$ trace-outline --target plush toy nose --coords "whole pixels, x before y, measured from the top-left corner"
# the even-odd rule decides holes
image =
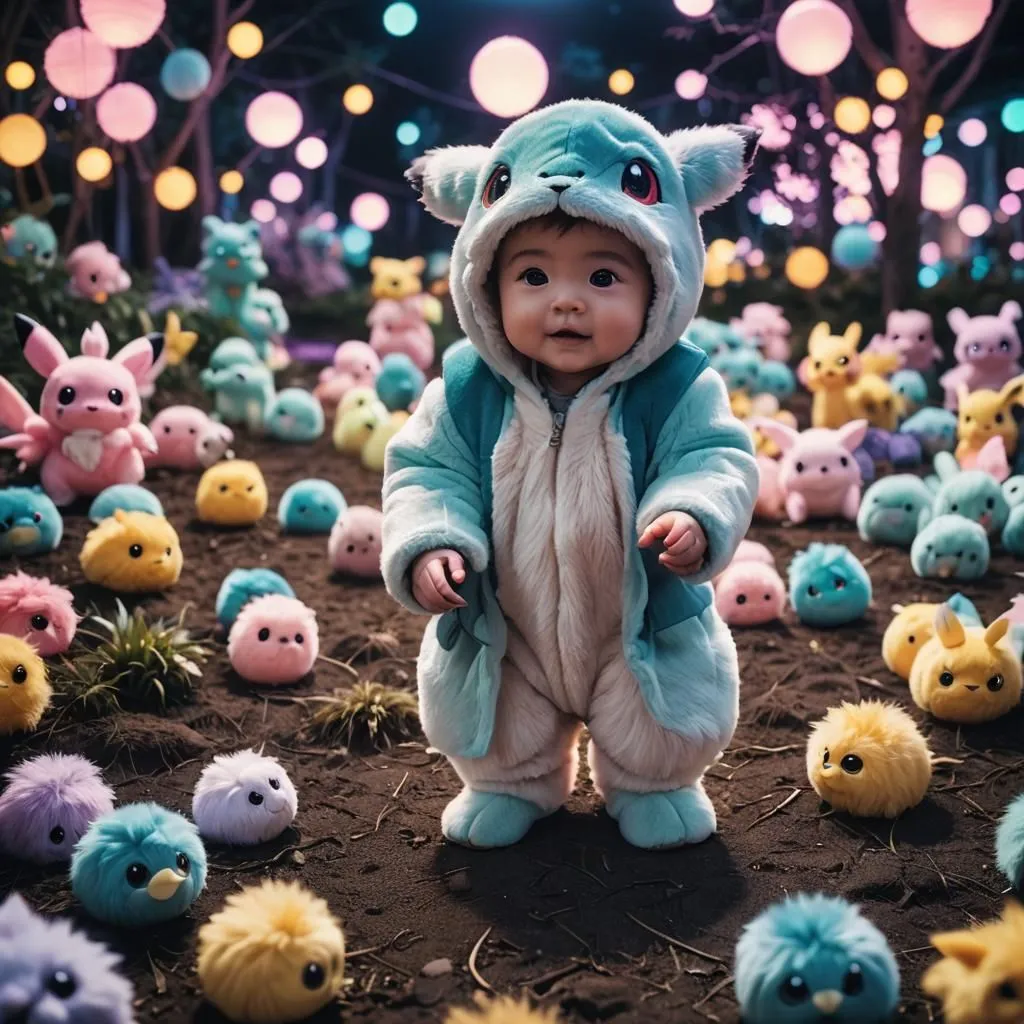
[[[829,1016],[834,1015],[839,1008],[843,1001],[843,995],[839,991],[833,990],[827,990],[815,993],[812,999],[813,1004],[818,1011]]]
[[[154,875],[147,886],[147,894],[153,899],[161,902],[171,899],[185,880],[186,876],[166,867]]]

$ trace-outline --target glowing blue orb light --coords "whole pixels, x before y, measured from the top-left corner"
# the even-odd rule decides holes
[[[418,16],[414,6],[404,1],[393,3],[384,10],[383,23],[387,33],[397,37],[403,37],[409,35],[416,27],[418,20]]]
[[[355,255],[367,253],[372,245],[372,234],[368,231],[355,225],[347,225],[340,236],[346,255]]]
[[[977,255],[972,261],[970,273],[971,278],[976,281],[983,280],[991,268],[991,261],[984,255]]]
[[[880,247],[871,234],[866,224],[849,224],[839,228],[832,241],[832,261],[837,265],[848,270],[862,270],[874,263],[879,254]]]
[[[413,146],[418,142],[421,136],[421,131],[419,127],[416,123],[409,121],[404,121],[397,126],[396,133],[396,137],[399,143],[404,146]]]
[[[918,281],[921,287],[926,288],[932,287],[939,282],[939,272],[932,266],[926,266],[920,268],[918,275]]]
[[[1024,132],[1024,97],[1018,97],[1007,102],[1002,109],[1001,116],[1002,123],[1007,130],[1014,133]]]
[[[185,102],[193,100],[202,94],[209,85],[212,74],[211,66],[204,54],[192,48],[183,48],[174,51],[167,56],[160,70],[160,82],[165,92],[174,99]]]
[[[930,156],[936,154],[941,150],[943,143],[940,133],[925,141],[922,151],[925,156]]]

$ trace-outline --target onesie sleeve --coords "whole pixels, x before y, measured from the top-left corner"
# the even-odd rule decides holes
[[[660,431],[647,475],[647,484],[638,504],[636,523],[638,537],[659,516],[670,511],[686,512],[697,520],[707,537],[708,549],[700,571],[685,578],[690,583],[705,583],[721,572],[728,564],[749,527],[758,490],[759,476],[751,434],[746,426],[732,414],[725,385],[719,375],[707,367],[679,399]]]
[[[443,380],[439,377],[428,384],[414,413],[386,447],[383,486],[382,575],[389,594],[413,612],[432,614],[413,598],[410,571],[417,556],[434,549],[449,548],[459,551],[472,571],[483,572],[488,565],[489,541],[484,530],[480,475],[477,462],[454,422],[447,405]]]

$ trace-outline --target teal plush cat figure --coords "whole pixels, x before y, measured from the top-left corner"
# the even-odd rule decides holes
[[[210,312],[215,316],[232,318],[240,322],[240,312],[258,282],[268,275],[269,269],[263,258],[259,223],[254,220],[241,224],[226,222],[215,216],[209,215],[202,219],[203,237],[201,245],[203,256],[197,268],[204,276]]]
[[[427,152],[407,173],[430,213],[459,228],[451,259],[450,290],[466,341],[444,355],[443,376],[428,383],[413,415],[387,445],[383,491],[382,575],[390,594],[413,612],[428,613],[415,596],[410,572],[420,556],[446,548],[460,555],[466,577],[454,584],[463,604],[429,620],[417,666],[422,725],[431,744],[446,755],[465,786],[442,813],[442,831],[450,841],[475,847],[508,846],[565,803],[575,783],[581,723],[588,726],[590,777],[625,840],[652,850],[703,841],[716,829],[716,817],[701,778],[731,739],[738,716],[738,662],[731,634],[714,607],[709,581],[727,565],[749,525],[759,481],[750,433],[731,413],[726,388],[700,348],[680,339],[695,313],[703,285],[704,249],[698,217],[739,190],[755,151],[758,133],[740,126],[700,127],[663,135],[640,116],[603,101],[569,101],[535,111],[506,128],[492,146],[461,146]],[[565,412],[556,411],[505,332],[493,285],[499,247],[515,228],[554,214],[620,234],[639,251],[653,286],[640,335],[577,390]],[[703,563],[686,577],[671,573],[639,539],[654,521],[673,511],[696,519],[708,543]]]

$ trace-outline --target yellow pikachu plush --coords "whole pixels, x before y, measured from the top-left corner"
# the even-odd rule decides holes
[[[915,603],[901,607],[883,634],[882,647],[882,657],[888,669],[904,680],[909,680],[914,660],[926,643],[933,637],[935,614],[939,606],[934,603]]]
[[[397,433],[409,418],[409,413],[400,410],[391,413],[387,420],[377,422],[373,428],[370,436],[362,447],[361,454],[361,463],[365,468],[379,472],[383,471],[386,447],[391,438]]]
[[[371,296],[375,299],[400,299],[419,294],[422,290],[421,276],[426,268],[426,261],[421,255],[405,260],[381,257],[375,257],[370,261],[369,268],[373,278],[371,286]]]
[[[839,428],[852,419],[845,390],[858,379],[861,369],[857,346],[861,340],[862,330],[860,323],[852,322],[841,336],[832,335],[828,322],[819,322],[812,330],[808,340],[808,354],[798,366],[797,376],[813,395],[811,418],[813,427]]]
[[[917,705],[937,718],[956,723],[973,724],[993,720],[1015,708],[1021,699],[1022,671],[1020,656],[1011,648],[1007,634],[1010,624],[1007,619],[997,619],[988,626],[964,626],[947,603],[935,610],[934,633],[914,659],[909,681],[911,695]]]
[[[874,373],[863,372],[857,381],[846,389],[845,395],[851,418],[867,420],[870,426],[891,432],[897,431],[900,417],[904,414],[904,406],[901,397],[894,393],[890,383],[884,377]]]
[[[963,469],[973,468],[974,460],[985,443],[995,436],[1001,436],[1004,440],[1007,457],[1012,460],[1017,448],[1019,437],[1018,425],[1011,406],[1024,402],[1024,374],[1010,380],[999,391],[980,389],[970,392],[962,385],[957,389],[958,403],[957,446],[954,454]]]

